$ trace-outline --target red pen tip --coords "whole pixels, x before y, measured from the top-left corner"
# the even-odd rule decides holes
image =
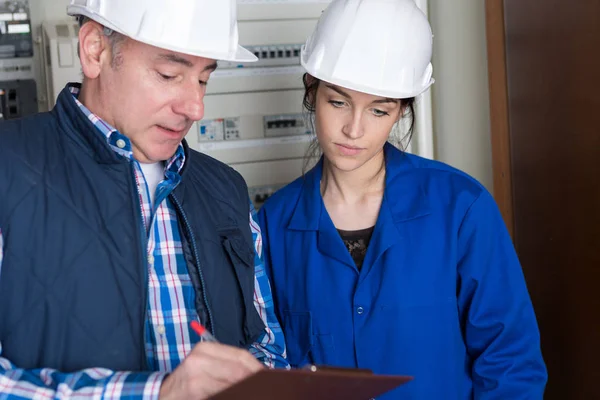
[[[190,324],[191,328],[200,336],[204,335],[205,331],[206,333],[206,328],[203,326],[198,322],[194,320],[190,322]]]

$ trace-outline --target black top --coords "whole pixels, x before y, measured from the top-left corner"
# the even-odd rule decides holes
[[[358,269],[360,271],[365,257],[369,242],[373,233],[374,227],[369,227],[371,228],[353,231],[346,231],[338,229],[338,231]]]

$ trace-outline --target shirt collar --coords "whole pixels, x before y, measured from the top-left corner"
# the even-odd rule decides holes
[[[114,152],[130,160],[134,161],[131,143],[129,139],[115,128],[90,111],[85,105],[78,100],[78,96],[80,91],[79,87],[70,85],[69,89],[75,100],[79,108],[106,139],[107,142]],[[175,153],[170,159],[165,162],[165,171],[169,171],[179,173],[183,167],[185,162],[185,152],[182,144],[179,145]]]

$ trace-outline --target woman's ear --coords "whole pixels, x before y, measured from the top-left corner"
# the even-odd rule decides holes
[[[319,80],[313,76],[307,73],[303,74],[303,82],[305,89],[305,99],[304,103],[310,111],[314,111],[314,107],[316,106],[316,96],[319,84]]]
[[[306,72],[303,76],[303,82],[305,87],[309,87],[311,86],[316,82],[316,78],[311,75],[307,73]]]

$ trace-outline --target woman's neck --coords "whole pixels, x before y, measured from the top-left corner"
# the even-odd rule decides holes
[[[323,174],[321,182],[321,193],[323,198],[337,204],[355,204],[360,203],[374,195],[383,195],[385,183],[385,164],[383,150],[374,157],[357,169],[350,171],[343,171],[337,168],[325,159],[323,166]]]

